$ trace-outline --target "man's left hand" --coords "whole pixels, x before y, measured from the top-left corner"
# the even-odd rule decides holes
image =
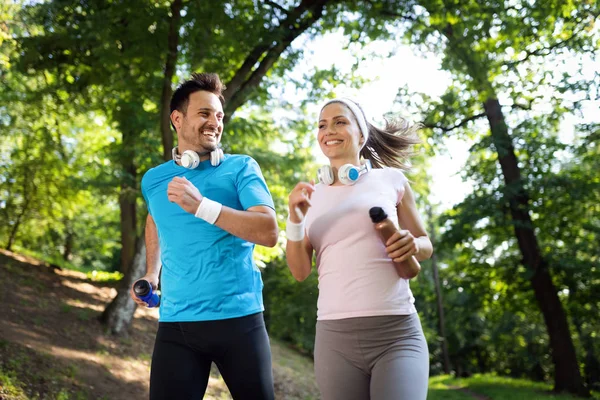
[[[175,177],[168,185],[167,193],[169,201],[173,202],[177,204],[186,211],[195,215],[198,208],[203,197],[197,188],[189,181],[184,177]]]

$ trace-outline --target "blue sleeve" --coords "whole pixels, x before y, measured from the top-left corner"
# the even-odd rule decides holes
[[[237,175],[236,185],[240,203],[244,210],[256,206],[267,206],[274,209],[274,203],[259,166],[257,162],[250,157],[247,157],[242,167]]]

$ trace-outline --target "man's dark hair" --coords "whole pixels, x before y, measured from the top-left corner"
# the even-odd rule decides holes
[[[173,94],[170,103],[170,113],[177,110],[185,114],[189,103],[189,95],[198,91],[207,91],[216,95],[224,106],[224,98],[222,93],[225,87],[216,73],[193,73],[190,79],[180,84]]]

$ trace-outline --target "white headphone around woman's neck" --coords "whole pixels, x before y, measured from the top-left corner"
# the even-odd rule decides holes
[[[172,150],[172,157],[174,161],[185,168],[190,169],[195,169],[200,163],[200,155],[196,152],[192,150],[188,150],[184,151],[182,155],[178,155],[178,148],[174,147]],[[224,158],[224,154],[221,148],[218,147],[210,153],[210,161],[211,165],[215,167],[219,165]]]
[[[360,177],[368,172],[372,169],[371,160],[365,159],[361,161],[361,166],[356,166],[350,163],[342,165],[338,170],[338,180],[344,185],[354,185]],[[332,167],[328,165],[318,168],[317,176],[320,183],[327,185],[332,185],[335,181]]]

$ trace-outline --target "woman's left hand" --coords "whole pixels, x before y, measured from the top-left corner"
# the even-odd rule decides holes
[[[386,251],[391,259],[395,262],[402,262],[417,254],[419,250],[418,241],[408,230],[400,230],[393,234],[386,243]]]

